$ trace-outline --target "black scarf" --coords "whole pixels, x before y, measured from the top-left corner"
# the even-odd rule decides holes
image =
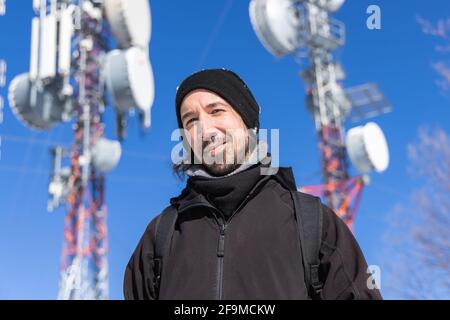
[[[188,187],[193,188],[196,192],[200,193],[216,208],[223,213],[226,220],[227,220],[242,202],[257,182],[265,176],[261,174],[261,164],[255,164],[255,165],[239,173],[221,178],[213,179],[198,176],[189,178],[187,182]]]

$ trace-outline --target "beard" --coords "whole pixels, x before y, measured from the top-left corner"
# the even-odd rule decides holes
[[[214,176],[224,176],[232,172],[237,169],[240,165],[241,164],[231,163],[233,164],[228,164],[224,163],[226,164],[215,164],[207,165],[205,164],[204,166],[207,172]]]
[[[210,175],[218,177],[227,175],[240,167],[246,160],[251,151],[253,151],[257,144],[256,132],[252,132],[249,134],[244,135],[238,134],[237,135],[215,136],[210,140],[202,142],[200,149],[192,148],[191,153],[194,164],[200,164]],[[216,148],[220,148],[217,151]],[[224,144],[224,146],[219,145]]]
[[[204,168],[209,173],[214,176],[223,176],[228,174],[232,172],[241,166],[244,162],[248,154],[249,150],[249,144],[247,138],[243,141],[237,142],[238,139],[232,139],[227,141],[222,149],[219,154],[213,155],[220,161],[209,162],[207,161],[203,163]],[[205,150],[206,153],[210,155],[209,145]]]

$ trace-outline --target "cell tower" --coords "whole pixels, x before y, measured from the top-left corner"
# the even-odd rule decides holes
[[[103,112],[111,99],[116,111],[118,140],[124,139],[127,114],[138,110],[143,130],[150,128],[150,113],[154,98],[154,80],[148,50],[151,33],[151,14],[148,0],[33,0],[33,7],[37,15],[32,21],[30,72],[19,75],[11,82],[9,90],[9,103],[16,117],[27,126],[39,130],[48,130],[58,123],[73,120],[74,141],[70,149],[59,146],[52,149],[53,167],[49,189],[48,211],[53,211],[61,205],[66,205],[67,211],[64,226],[64,239],[58,299],[108,299],[108,240],[106,220],[105,187],[105,174],[117,165],[121,156],[121,145],[119,141],[110,140],[104,137]],[[118,49],[110,50],[115,42]]]
[[[334,60],[333,51],[345,45],[345,27],[343,23],[332,18],[332,14],[342,6],[345,0],[251,0],[249,10],[252,25],[259,39],[267,50],[276,57],[294,54],[301,58],[307,57],[309,62],[307,68],[300,73],[306,84],[306,106],[313,117],[319,140],[319,146],[322,162],[323,184],[303,187],[299,190],[325,197],[329,206],[352,228],[364,185],[369,181],[368,173],[372,171],[382,172],[387,168],[389,160],[388,146],[381,129],[373,122],[349,130],[345,136],[344,121],[347,119],[352,121],[364,119],[391,111],[391,107],[375,84],[368,84],[344,90],[340,82],[346,78],[342,66]],[[352,178],[349,173],[348,157],[361,175]]]

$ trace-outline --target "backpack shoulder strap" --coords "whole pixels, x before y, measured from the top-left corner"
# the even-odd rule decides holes
[[[169,206],[163,211],[157,219],[156,226],[155,234],[154,261],[154,282],[155,292],[158,299],[161,279],[162,270],[164,259],[167,255],[170,245],[170,241],[172,237],[177,217],[177,210],[173,206]]]
[[[296,191],[291,191],[294,207],[295,214],[302,253],[303,264],[305,269],[305,280],[309,293],[312,298],[318,298],[323,288],[323,284],[319,278],[319,269],[320,263],[319,256],[319,252],[321,244],[322,232],[322,222],[323,218],[322,209],[320,198]]]

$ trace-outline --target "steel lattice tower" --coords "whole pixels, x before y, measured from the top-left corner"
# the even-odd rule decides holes
[[[325,46],[321,47],[319,41],[316,46],[309,48],[309,55],[310,67],[304,75],[305,82],[310,87],[307,98],[307,103],[312,110],[319,143],[323,184],[319,186],[302,188],[303,191],[310,192],[325,196],[328,205],[351,227],[354,219],[359,201],[364,185],[362,177],[350,178],[345,147],[345,132],[343,123],[347,106],[341,104],[346,101],[336,96],[335,89],[339,87],[336,78],[335,64],[331,50]],[[319,8],[315,8],[318,12],[316,17],[323,17],[327,14]],[[335,39],[338,46],[340,39]],[[350,207],[353,202],[354,206]]]
[[[331,17],[331,12],[337,11],[345,0],[252,0],[250,4],[250,16],[253,27],[259,39],[269,52],[278,57],[290,54],[296,55],[301,62],[307,60],[307,67],[300,73],[306,85],[306,106],[313,117],[319,142],[323,183],[319,185],[301,187],[301,191],[325,197],[327,205],[334,211],[352,228],[364,185],[369,181],[366,173],[374,170],[381,172],[386,169],[388,161],[388,152],[383,134],[376,124],[370,124],[368,128],[358,127],[353,129],[346,134],[343,122],[348,118],[359,119],[371,117],[378,114],[390,111],[390,106],[375,84],[368,84],[344,90],[340,82],[346,77],[341,67],[335,60],[334,52],[345,44],[345,27],[343,23]],[[362,175],[350,177],[348,155]],[[375,143],[380,143],[381,148],[372,148]],[[372,147],[370,151],[364,150],[368,145]]]
[[[75,140],[70,152],[71,166],[71,174],[69,178],[67,203],[68,207],[64,228],[64,245],[61,266],[60,290],[58,295],[59,299],[108,299],[108,261],[107,256],[108,250],[106,216],[107,209],[104,200],[104,176],[91,165],[89,149],[103,136],[103,126],[101,114],[103,110],[103,87],[100,76],[100,59],[105,53],[106,49],[102,22],[92,18],[88,15],[82,13],[78,25],[79,29],[76,40],[75,63],[77,91],[74,132]]]
[[[32,19],[30,72],[17,75],[10,84],[8,96],[12,110],[18,120],[28,127],[39,130],[48,130],[57,124],[73,120],[74,143],[69,149],[59,146],[52,148],[53,168],[49,189],[48,211],[53,211],[61,205],[66,205],[67,211],[64,223],[64,241],[60,270],[59,299],[108,299],[108,241],[105,198],[105,174],[117,165],[121,156],[121,145],[119,141],[108,139],[104,136],[103,114],[106,105],[114,107],[117,121],[117,134],[120,141],[124,138],[127,115],[137,109],[143,130],[150,128],[150,111],[154,97],[154,80],[149,55],[149,44],[151,36],[151,14],[148,0],[33,0],[33,8],[37,16]],[[114,44],[113,35],[117,48],[111,48]]]

